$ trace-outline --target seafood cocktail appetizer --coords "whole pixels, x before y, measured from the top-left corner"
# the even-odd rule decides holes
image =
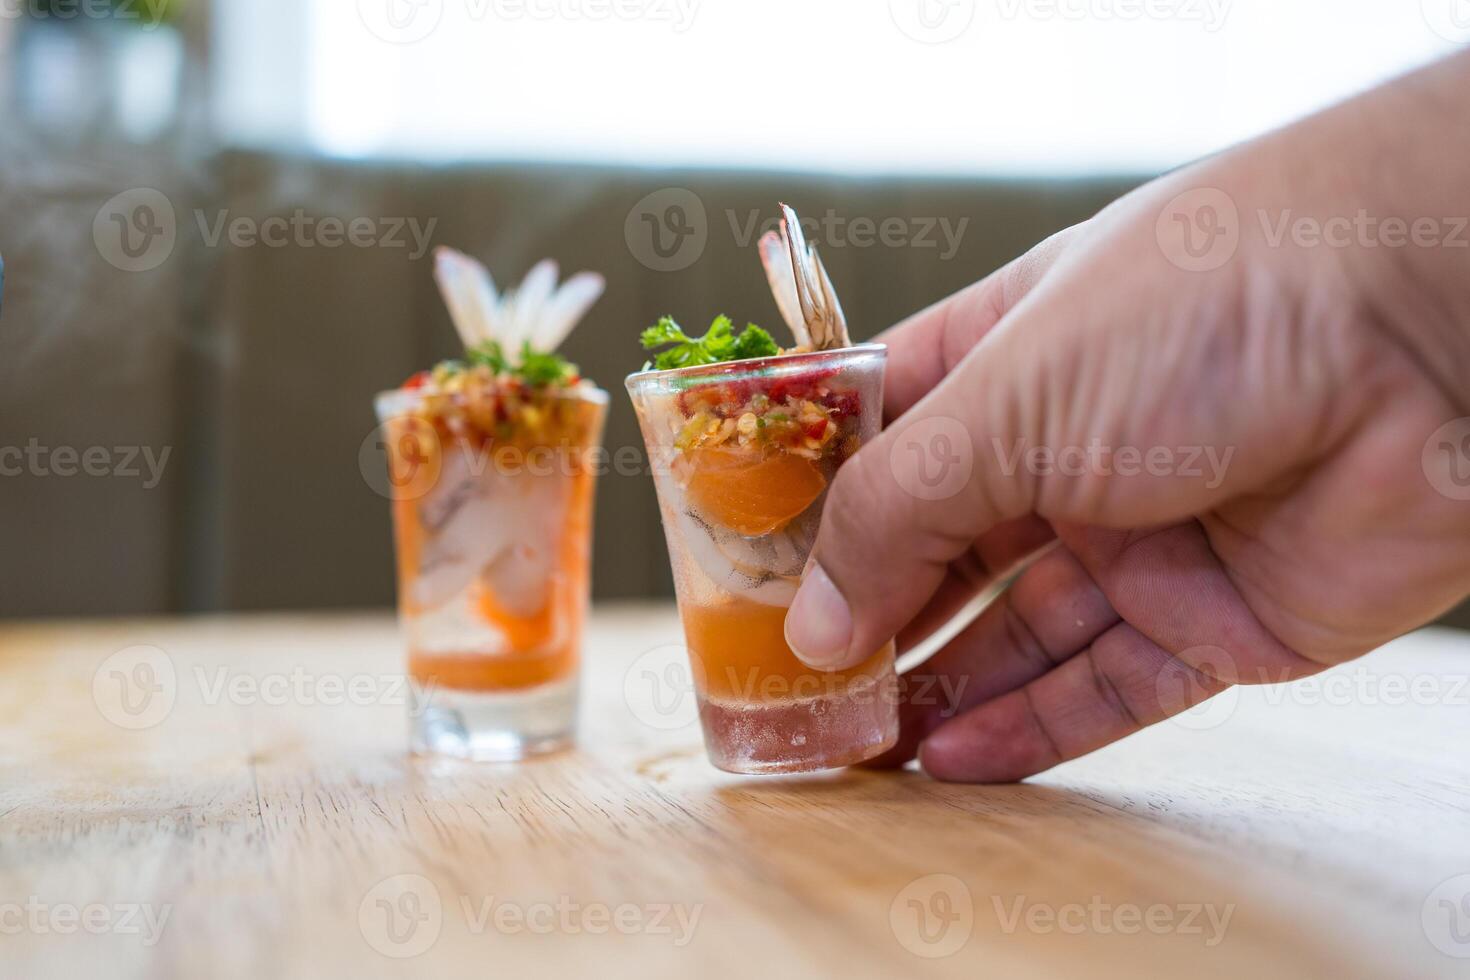
[[[877,345],[851,346],[842,310],[819,256],[804,240],[796,214],[784,205],[781,232],[766,235],[759,244],[777,304],[797,343],[783,352],[766,332],[752,324],[737,334],[729,320],[720,316],[702,338],[691,338],[669,317],[643,333],[643,345],[660,353],[627,383],[650,452],[708,754],[717,767],[739,773],[797,772],[854,764],[882,753],[898,738],[893,643],[889,643],[856,668],[836,673],[818,672],[800,663],[784,639],[784,621],[816,537],[827,488],[838,468],[880,430],[885,349]]]
[[[588,599],[594,465],[608,398],[554,352],[604,290],[602,277],[582,272],[557,289],[558,267],[549,260],[536,265],[519,288],[500,297],[486,268],[464,255],[442,248],[436,255],[436,276],[466,353],[416,376],[376,400],[388,452],[397,553],[400,618],[407,645],[414,700],[414,750],[485,760],[515,759],[568,743],[575,726],[581,641]]]

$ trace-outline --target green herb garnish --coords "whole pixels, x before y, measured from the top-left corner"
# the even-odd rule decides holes
[[[466,361],[472,366],[481,366],[489,368],[492,374],[498,375],[510,373],[510,366],[499,343],[495,341],[487,341],[466,351]]]
[[[494,375],[514,377],[533,387],[573,383],[580,373],[577,367],[558,354],[537,352],[532,349],[529,343],[523,345],[518,362],[513,364],[497,341],[488,341],[466,351],[465,361],[472,367],[482,366],[488,368]]]
[[[578,375],[579,369],[557,353],[534,352],[528,343],[522,347],[520,363],[513,369],[513,373],[532,386],[542,386],[571,383]]]
[[[704,337],[690,338],[670,316],[663,317],[658,324],[643,331],[640,342],[646,351],[668,346],[646,365],[645,369],[665,370],[778,355],[780,351],[770,334],[758,326],[749,323],[739,335],[734,334],[732,322],[727,316],[717,316]]]

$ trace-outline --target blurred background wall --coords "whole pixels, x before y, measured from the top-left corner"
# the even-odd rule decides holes
[[[816,236],[859,335],[865,338],[982,275],[1156,173],[1344,95],[1445,50],[1455,40],[1407,3],[1304,3],[1289,10],[1248,0],[1182,2],[1171,17],[1125,19],[1082,1],[1068,13],[1022,0],[773,3],[765,0],[633,0],[600,17],[574,0],[525,7],[485,0],[25,0],[0,10],[0,93],[7,122],[0,136],[0,249],[6,268],[0,327],[0,445],[25,454],[19,474],[0,476],[0,617],[381,605],[393,598],[387,503],[375,490],[372,394],[455,352],[456,340],[431,281],[429,246],[448,243],[486,260],[501,283],[513,283],[541,256],[607,274],[610,290],[566,347],[585,372],[614,393],[608,448],[641,446],[620,380],[642,362],[635,333],[667,312],[698,326],[720,312],[774,326],[777,318],[751,243],[784,199],[821,225]],[[601,598],[669,595],[668,569],[649,478],[615,471],[600,486],[594,583]]]

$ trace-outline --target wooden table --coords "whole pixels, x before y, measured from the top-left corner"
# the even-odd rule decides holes
[[[616,977],[961,976],[1448,976],[1469,972],[1470,928],[1470,637],[1440,630],[1410,636],[1306,689],[1249,689],[1018,787],[945,786],[914,773],[737,779],[709,768],[678,704],[648,702],[639,689],[680,637],[671,609],[619,606],[594,616],[581,748],[523,765],[474,766],[406,756],[396,634],[387,616],[271,617],[16,626],[0,629],[0,977],[582,976]]]

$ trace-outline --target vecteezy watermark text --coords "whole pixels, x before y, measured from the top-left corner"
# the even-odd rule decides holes
[[[990,895],[990,909],[1001,933],[1123,935],[1149,934],[1199,937],[1206,948],[1213,948],[1225,939],[1236,905],[1201,902],[1153,903],[1111,902],[1101,895],[1092,895],[1085,901],[1059,903],[1036,901],[1023,894],[1008,896]],[[890,903],[890,924],[897,941],[914,955],[929,959],[949,957],[963,948],[971,936],[979,911],[967,883],[955,876],[941,873],[923,876],[907,884]]]
[[[415,217],[356,217],[345,219],[340,217],[311,215],[304,208],[297,208],[288,216],[278,215],[261,218],[246,216],[232,216],[228,208],[218,212],[211,218],[202,209],[193,212],[204,244],[211,248],[218,247],[222,240],[237,248],[247,248],[259,245],[268,248],[298,247],[335,249],[345,246],[360,248],[410,249],[408,259],[417,261],[427,254],[438,219],[433,217],[422,223]]]
[[[1216,489],[1223,483],[1234,453],[1234,447],[1227,447],[1222,451],[1214,446],[1156,446],[1146,447],[1105,445],[1100,438],[1093,438],[1086,446],[1074,445],[1057,448],[1032,444],[1026,439],[1015,440],[1008,447],[1000,437],[992,437],[992,446],[1003,476],[1013,477],[1022,469],[1033,476],[1098,477],[1126,477],[1142,476],[1205,479],[1207,489]]]
[[[649,936],[666,938],[674,948],[683,948],[692,942],[703,912],[703,903],[657,902],[650,903],[582,901],[564,893],[548,900],[518,901],[495,895],[459,894],[457,903],[447,904],[434,882],[418,874],[401,874],[384,879],[367,891],[359,905],[359,929],[369,945],[382,955],[403,960],[420,955],[433,946],[443,929],[447,909],[457,909],[470,935],[590,935]]]
[[[1447,499],[1459,501],[1470,501],[1470,417],[1462,417],[1449,421],[1438,427],[1426,442],[1421,453],[1421,463],[1426,479],[1435,490]]]
[[[362,673],[310,671],[300,664],[286,671],[247,673],[220,667],[209,669],[196,664],[191,673],[182,673],[169,653],[152,645],[137,645],[113,653],[100,664],[93,675],[93,701],[100,715],[121,729],[136,731],[157,727],[172,715],[181,693],[194,692],[202,703],[213,708],[224,703],[236,707],[278,707],[292,705],[313,708],[392,706],[405,708],[415,718],[432,706],[436,693],[433,682],[415,688],[404,673]]]
[[[703,911],[703,904],[661,903],[608,905],[600,902],[583,903],[561,894],[551,901],[520,903],[489,895],[475,899],[465,894],[460,897],[460,906],[471,932],[479,935],[491,930],[506,935],[525,933],[544,935],[609,934],[667,936],[674,948],[683,948],[691,942]]]
[[[1311,215],[1298,215],[1289,208],[1273,214],[1263,209],[1256,213],[1268,247],[1279,248],[1287,244],[1300,248],[1326,247],[1335,249],[1358,248],[1441,248],[1470,249],[1470,217],[1419,217],[1411,219],[1399,216],[1376,216],[1362,208],[1353,216],[1340,215],[1323,218]]]
[[[1397,250],[1408,249],[1470,249],[1470,215],[1378,215],[1363,207],[1350,214],[1305,214],[1292,209],[1255,208],[1253,229],[1248,211],[1244,216],[1232,196],[1219,188],[1189,189],[1170,200],[1161,211],[1156,222],[1156,238],[1167,259],[1177,267],[1190,272],[1212,272],[1226,265],[1237,253],[1245,236],[1269,249]]]
[[[1421,909],[1421,925],[1425,936],[1440,953],[1455,959],[1470,959],[1470,874],[1458,874],[1441,882],[1426,896]]]
[[[156,29],[168,14],[170,6],[177,6],[179,0],[0,0],[0,20],[22,19],[72,21],[79,19],[121,21],[141,23],[146,31]]]
[[[703,256],[710,239],[713,222],[700,195],[686,188],[670,187],[654,191],[634,203],[625,220],[625,239],[631,254],[644,266],[658,272],[674,272],[689,268]],[[932,250],[942,262],[957,256],[970,222],[970,217],[878,215],[843,215],[830,208],[819,216],[807,215],[801,218],[802,230],[809,242],[825,250],[877,248]],[[725,217],[733,243],[742,250],[751,247],[760,236],[779,228],[780,219],[771,215],[763,219],[760,209],[741,211],[726,208]]]
[[[969,678],[941,676],[909,677],[907,690],[901,691],[895,679],[881,675],[847,675],[812,670],[790,676],[755,668],[723,667],[711,673],[683,644],[671,643],[650,648],[632,663],[623,678],[623,696],[631,715],[647,726],[663,732],[692,726],[698,719],[697,692],[715,686],[745,703],[779,700],[814,700],[840,698],[846,704],[861,705],[906,703],[918,707],[937,707],[941,717],[950,718],[962,708]]]
[[[1222,28],[1230,12],[1232,0],[995,0],[1000,16],[1008,21],[1024,17],[1037,20],[1094,21],[1111,21],[1130,22],[1148,20],[1199,23],[1207,33],[1214,33]]]
[[[641,447],[625,446],[616,449],[539,446],[524,450],[516,446],[478,447],[459,442],[444,444],[432,427],[419,426],[407,431],[394,431],[392,424],[381,424],[366,436],[358,448],[358,466],[366,484],[377,494],[391,500],[418,500],[439,488],[446,462],[463,464],[453,468],[465,478],[478,479],[490,473],[502,477],[527,476],[537,478],[585,474],[626,477],[667,474],[671,469],[676,450],[660,451],[650,458]]]
[[[1070,935],[1137,934],[1199,936],[1206,948],[1213,948],[1223,941],[1235,908],[1234,903],[1220,905],[1209,903],[1113,903],[1098,895],[1091,896],[1088,901],[1056,904],[1030,901],[1022,894],[1006,900],[997,895],[990,898],[1002,933],[1011,934],[1022,931],[1040,935],[1059,933]]]
[[[691,27],[697,14],[700,0],[458,0],[465,18],[477,24],[491,19],[502,23],[565,21],[603,22],[608,21],[669,23],[675,33],[683,33]],[[391,44],[410,45],[424,40],[436,32],[443,22],[448,0],[357,0],[358,15],[363,26],[378,39]]]
[[[43,935],[73,935],[80,932],[95,935],[138,936],[140,945],[150,948],[158,944],[172,911],[172,904],[158,906],[142,903],[101,904],[47,903],[31,895],[23,902],[0,902],[0,935],[13,936],[24,934]]]
[[[82,448],[71,446],[47,447],[34,437],[24,446],[0,446],[0,477],[18,477],[24,475],[41,478],[106,477],[129,479],[143,478],[143,488],[151,490],[159,485],[173,448],[166,446],[159,450],[149,446],[93,446]]]
[[[191,215],[203,247],[333,249],[344,248],[402,250],[410,261],[418,261],[428,253],[439,218],[422,219],[412,216],[359,216],[318,215],[298,206],[288,214],[246,215],[223,209],[212,212],[196,208]],[[105,261],[126,272],[148,272],[166,263],[177,246],[182,227],[187,228],[167,195],[154,188],[131,188],[108,199],[97,212],[93,224],[94,245]]]
[[[884,247],[895,248],[936,249],[940,261],[947,261],[956,256],[970,222],[968,216],[953,220],[946,216],[910,217],[889,216],[878,218],[867,216],[846,217],[830,208],[819,217],[804,216],[800,219],[804,235],[819,247],[832,249]],[[760,210],[750,209],[742,218],[736,210],[727,210],[726,215],[734,242],[743,249],[749,247],[760,235],[779,229],[779,218],[771,217],[762,222]]]
[[[194,679],[205,704],[212,706],[226,703],[237,706],[262,705],[272,707],[295,705],[308,707],[373,706],[399,706],[409,708],[412,713],[420,713],[431,702],[431,693],[415,697],[409,686],[408,677],[402,673],[364,674],[313,673],[299,665],[290,671],[259,675],[234,672],[223,666],[210,671],[199,665],[194,668]]]
[[[1416,673],[1379,670],[1375,664],[1355,663],[1301,678],[1292,669],[1258,665],[1242,667],[1238,658],[1220,646],[1204,645],[1184,649],[1160,669],[1154,686],[1159,706],[1168,723],[1190,731],[1205,731],[1218,728],[1233,718],[1246,693],[1258,705],[1272,710],[1288,706],[1335,709],[1386,709],[1446,707],[1463,708],[1470,706],[1470,674],[1439,671]]]

